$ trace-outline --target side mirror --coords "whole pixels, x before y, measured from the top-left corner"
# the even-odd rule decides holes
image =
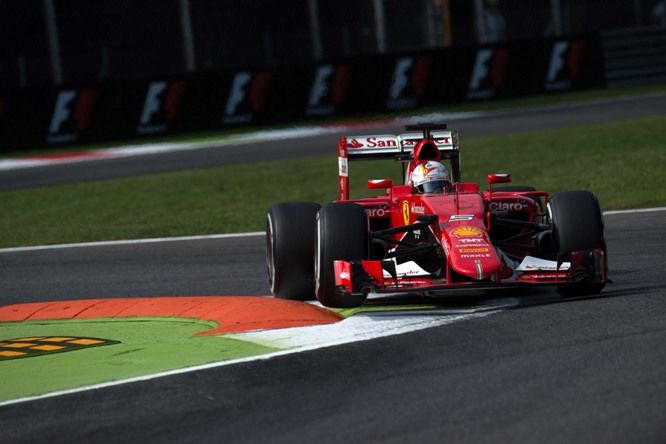
[[[384,189],[391,188],[393,185],[392,179],[372,179],[367,182],[368,189]]]
[[[512,182],[511,174],[504,173],[502,174],[490,174],[487,176],[489,187],[493,185],[493,184],[510,183]]]

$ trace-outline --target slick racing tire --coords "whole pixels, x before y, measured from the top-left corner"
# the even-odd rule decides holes
[[[602,249],[606,258],[606,247],[603,218],[598,200],[593,193],[586,191],[572,191],[555,194],[550,200],[548,206],[552,226],[553,246],[555,252],[564,253],[570,253],[576,251],[587,251],[597,249]],[[577,296],[598,294],[604,287],[606,283],[591,280],[584,274],[585,268],[593,265],[583,263],[582,268],[582,273],[570,283],[558,285],[558,292],[564,296]]]
[[[315,265],[316,297],[322,305],[335,308],[352,308],[360,306],[365,299],[365,295],[343,295],[336,292],[333,260],[363,260],[368,259],[370,246],[369,237],[369,225],[368,218],[363,207],[357,204],[348,202],[325,204],[319,212],[317,217],[315,251]]]
[[[315,299],[314,288],[314,261],[315,225],[316,215],[320,207],[319,203],[307,202],[292,202],[278,204],[271,207],[268,213],[266,232],[266,257],[269,282],[272,293],[278,298],[306,301]]]

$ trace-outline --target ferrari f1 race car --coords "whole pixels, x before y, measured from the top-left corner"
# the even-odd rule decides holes
[[[563,296],[591,295],[599,293],[607,283],[607,254],[602,213],[596,196],[589,191],[569,191],[553,195],[525,186],[494,186],[511,182],[511,174],[489,174],[487,190],[481,190],[477,183],[461,181],[459,133],[446,129],[446,124],[420,124],[406,126],[406,133],[341,137],[338,146],[340,199],[322,206],[312,202],[291,202],[274,205],[269,209],[266,232],[268,277],[272,293],[279,298],[301,300],[317,299],[324,306],[342,308],[360,307],[368,296],[393,295],[443,296],[462,291],[551,285]],[[403,164],[404,183],[398,185],[387,179],[368,181],[368,189],[387,190],[383,196],[349,199],[349,161],[358,159],[393,159]]]

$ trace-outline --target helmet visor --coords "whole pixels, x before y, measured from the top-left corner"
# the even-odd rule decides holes
[[[427,182],[418,186],[417,188],[420,192],[425,193],[442,193],[447,185],[447,181],[440,180],[438,181]]]

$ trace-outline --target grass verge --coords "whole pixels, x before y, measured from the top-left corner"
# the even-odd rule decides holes
[[[70,336],[92,338],[112,339],[120,343],[113,345],[61,353],[48,354],[34,358],[2,360],[3,376],[0,380],[0,402],[96,384],[137,377],[194,366],[270,353],[279,349],[221,336],[193,336],[198,332],[216,326],[197,319],[166,317],[146,317],[142,318],[105,318],[86,320],[48,320],[0,323],[0,337],[4,339],[46,336]]]
[[[270,205],[283,201],[304,201],[329,202],[337,197],[337,160],[332,156],[231,166],[6,192],[0,193],[0,247],[10,247],[94,241],[257,231],[265,229],[265,215]],[[597,194],[604,210],[666,205],[666,197],[657,191],[666,188],[666,115],[617,123],[589,125],[472,139],[462,142],[463,180],[479,183],[484,189],[488,173],[511,172],[516,184],[531,185],[552,193],[566,190],[587,189]],[[372,178],[393,178],[397,183],[401,176],[401,166],[391,161],[352,163],[351,198],[369,196],[365,181]]]

